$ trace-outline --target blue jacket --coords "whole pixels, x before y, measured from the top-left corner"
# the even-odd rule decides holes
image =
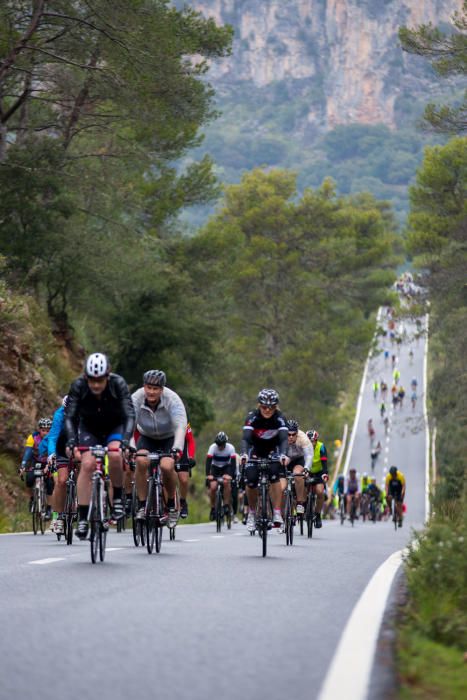
[[[56,453],[57,447],[57,442],[64,428],[64,407],[60,406],[55,412],[53,418],[51,429],[41,442],[39,446],[39,452],[40,456],[49,456]]]

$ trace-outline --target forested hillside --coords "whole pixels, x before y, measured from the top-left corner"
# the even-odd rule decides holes
[[[424,146],[443,140],[418,129],[426,94],[435,102],[448,97],[460,98],[463,86],[453,75],[449,81],[439,84],[429,64],[415,56],[402,53],[397,36],[399,26],[427,24],[450,26],[452,14],[462,6],[461,0],[442,2],[435,0],[340,0],[194,0],[189,4],[218,21],[231,23],[234,29],[233,60],[222,60],[214,65],[211,79],[216,91],[216,104],[223,115],[206,133],[206,140],[198,152],[213,155],[220,178],[228,182],[238,182],[243,171],[262,166],[290,168],[297,172],[300,192],[307,186],[318,186],[326,175],[334,177],[340,194],[369,191],[377,197],[390,200],[400,222],[404,221],[408,210],[407,188],[422,160]],[[210,210],[207,206],[188,212],[190,221],[199,223]]]

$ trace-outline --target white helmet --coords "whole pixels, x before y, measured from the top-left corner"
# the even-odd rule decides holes
[[[107,356],[101,353],[94,353],[89,355],[86,361],[85,366],[85,372],[86,376],[98,378],[103,377],[108,375],[110,370],[109,366],[109,362]]]

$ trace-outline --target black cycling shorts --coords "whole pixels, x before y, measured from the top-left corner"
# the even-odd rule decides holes
[[[259,478],[259,470],[258,465],[249,463],[247,463],[244,470],[244,474],[246,483],[250,488],[255,488],[258,486]],[[285,475],[285,471],[280,462],[278,461],[271,461],[269,465],[269,475],[271,483],[276,483],[281,478],[281,474]]]
[[[299,456],[290,460],[289,465],[288,463],[287,470],[289,471],[293,471],[294,467],[299,466],[300,466],[304,467],[305,463],[305,461],[304,456]]]
[[[80,422],[78,430],[78,445],[85,447],[93,447],[97,445],[107,446],[111,441],[121,441],[123,437],[123,425],[117,425],[110,430],[107,434],[92,432],[84,423]]]
[[[397,502],[402,502],[402,484],[398,483],[394,484],[390,484],[389,487],[389,495],[394,497]]]
[[[44,481],[45,489],[47,496],[51,496],[54,492],[55,482],[54,478],[50,474],[44,477]],[[30,469],[25,472],[25,483],[28,488],[33,488],[35,484],[35,480],[34,469]]]
[[[210,475],[214,477],[215,479],[221,476],[228,475],[228,476],[232,476],[232,469],[230,465],[229,465],[222,467],[211,465],[210,471]]]
[[[140,435],[136,446],[138,451],[141,450],[146,450],[151,453],[152,452],[161,452],[170,453],[173,446],[174,436],[162,439],[156,439],[152,438],[142,435]]]

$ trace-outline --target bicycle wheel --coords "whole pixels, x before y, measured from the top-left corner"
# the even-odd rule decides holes
[[[292,521],[291,504],[291,500],[290,493],[286,492],[284,508],[284,526],[286,537],[286,545],[288,546],[292,544],[293,540],[293,528]]]
[[[45,490],[43,484],[41,482],[40,493],[39,523],[41,534],[44,535],[45,531],[45,509],[47,508]]]
[[[105,552],[107,535],[108,527],[108,498],[107,489],[105,486],[103,489],[102,498],[100,518],[99,529],[99,557],[101,562],[103,562],[105,558]]]
[[[175,534],[176,528],[169,528],[169,535],[170,541],[176,540],[175,539]]]
[[[124,532],[126,529],[126,500],[127,502],[125,489],[123,489],[122,496],[123,517],[118,520],[117,523],[117,533]]]
[[[149,482],[146,511],[146,521],[145,525],[146,533],[146,545],[148,553],[152,554],[155,542],[155,532],[156,526],[154,514],[154,486],[153,481],[151,478]]]
[[[144,542],[141,543],[142,522],[137,520],[136,516],[138,508],[138,501],[136,487],[136,483],[133,483],[132,488],[131,508],[132,526],[132,530],[134,543],[137,548],[140,544],[140,542],[144,547]]]
[[[98,506],[100,495],[100,483],[94,478],[92,488],[90,526],[90,538],[91,560],[94,565],[98,559],[99,541],[99,521]]]
[[[262,546],[262,556],[265,557],[267,553],[267,544],[268,522],[268,489],[267,484],[261,484],[261,517],[260,522]]]
[[[216,519],[216,532],[220,534],[222,527],[223,512],[222,491],[219,486],[216,493],[215,509]]]
[[[342,526],[345,520],[345,503],[344,498],[341,498],[340,503],[340,520]]]
[[[307,534],[308,538],[312,538],[313,534],[314,516],[314,503],[313,496],[310,492],[308,495],[306,511]]]
[[[160,518],[164,512],[164,504],[163,493],[162,488],[160,484],[156,484],[155,489],[155,501],[158,505],[156,513],[157,512],[159,516],[156,521],[155,534],[155,545],[156,553],[159,553],[161,549],[163,531],[164,525],[161,525]]]
[[[393,499],[393,518],[394,528],[397,532],[397,514],[396,501],[394,496]]]
[[[71,545],[73,540],[73,524],[74,514],[75,492],[75,486],[74,482],[69,482],[67,485],[67,489],[65,505],[64,518],[64,525],[65,537],[67,545]]]
[[[33,532],[36,536],[39,528],[39,524],[38,495],[36,490],[34,490],[33,498],[32,513],[32,522]]]

